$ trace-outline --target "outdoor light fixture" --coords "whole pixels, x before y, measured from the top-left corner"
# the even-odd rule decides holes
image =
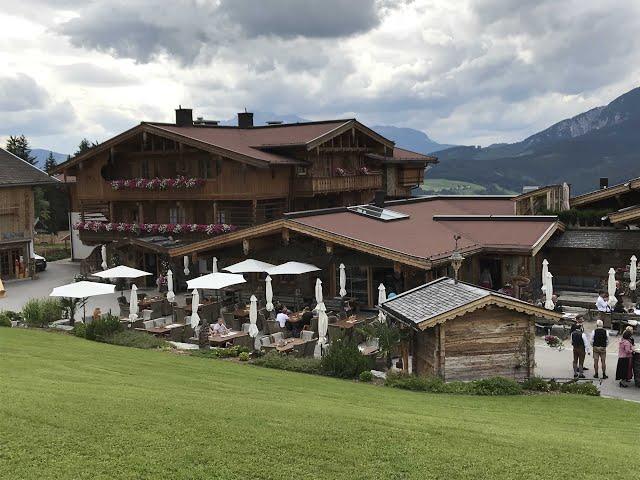
[[[454,271],[454,281],[457,285],[458,281],[458,273],[464,259],[463,255],[458,251],[458,241],[462,238],[457,233],[454,237],[455,245],[455,249],[453,253],[449,258],[451,262],[452,267]]]

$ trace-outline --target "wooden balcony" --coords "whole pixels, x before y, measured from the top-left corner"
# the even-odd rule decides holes
[[[419,185],[423,183],[424,179],[424,168],[401,168],[398,172],[398,185],[406,187],[411,187]]]
[[[325,194],[337,192],[361,190],[373,190],[382,188],[382,173],[375,173],[376,174],[323,177],[297,178],[294,182],[296,195],[311,196],[318,194]]]

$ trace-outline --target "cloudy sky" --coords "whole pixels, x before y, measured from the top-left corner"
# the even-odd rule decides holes
[[[82,137],[101,141],[143,120],[172,121],[176,105],[193,106],[195,115],[211,119],[228,119],[241,109],[297,115],[312,119],[355,116],[365,123],[408,126],[422,130],[439,142],[486,145],[495,142],[518,140],[557,121],[602,104],[637,86],[640,72],[640,3],[636,0],[266,0],[113,0],[3,0],[0,15],[0,65],[0,137],[25,133],[33,146],[71,153]]]

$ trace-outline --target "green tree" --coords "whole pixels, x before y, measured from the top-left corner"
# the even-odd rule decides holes
[[[74,156],[76,156],[84,153],[90,149],[98,145],[99,144],[97,141],[91,142],[87,139],[83,138],[79,144],[77,150],[74,154]]]
[[[396,348],[405,337],[406,333],[399,329],[397,325],[388,323],[388,321],[382,322],[375,320],[359,330],[368,339],[378,339],[378,347],[379,357],[385,358],[387,368],[390,368],[392,363],[392,355]]]
[[[38,187],[34,189],[34,213],[36,217],[40,219],[42,223],[46,225],[50,218],[50,204],[46,197],[45,192],[43,188]]]
[[[50,150],[48,157],[46,158],[44,166],[44,170],[50,175],[52,174],[53,170],[57,165],[57,162],[53,155],[53,154]]]
[[[6,143],[6,150],[29,163],[33,165],[37,165],[37,158],[31,155],[31,149],[29,143],[27,139],[23,134],[19,136],[10,136]]]

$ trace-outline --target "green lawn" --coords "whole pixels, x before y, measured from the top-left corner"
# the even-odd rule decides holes
[[[458,180],[453,180],[438,178],[432,178],[427,176],[421,186],[422,189],[429,194],[470,195],[501,194],[513,194],[514,192],[500,187],[494,184],[489,188],[482,185]]]
[[[254,366],[95,343],[62,334],[0,328],[0,478],[23,479],[139,479],[358,478],[429,479],[488,478],[495,479],[562,478],[639,478],[634,457],[640,436],[640,406],[633,403],[581,396],[532,396],[492,398],[422,394],[321,377],[270,370]]]

